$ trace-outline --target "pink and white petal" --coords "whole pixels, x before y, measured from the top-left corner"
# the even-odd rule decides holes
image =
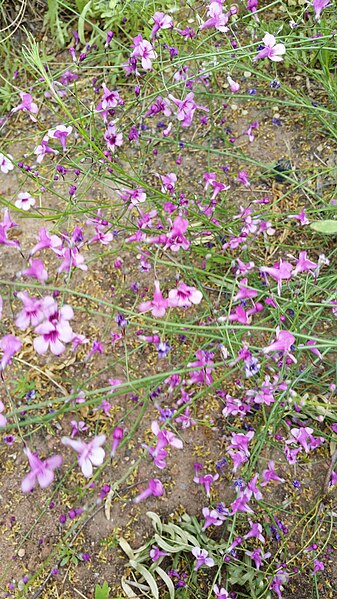
[[[274,35],[268,33],[267,32],[263,38],[263,44],[266,46],[270,47],[274,47],[275,43],[276,43],[276,39]]]
[[[152,309],[152,302],[150,301],[149,301],[141,303],[138,307],[138,311],[142,312],[146,312]]]
[[[60,467],[62,465],[63,459],[61,455],[53,455],[45,461],[45,465],[48,469],[52,469],[53,470]]]
[[[92,474],[93,470],[92,465],[92,463],[89,458],[81,458],[80,456],[79,462],[83,475],[87,478],[89,478]]]
[[[278,55],[284,55],[286,52],[286,48],[284,44],[280,43],[277,43],[273,48],[273,52]]]
[[[0,428],[5,427],[7,423],[7,419],[4,415],[0,414]]]
[[[34,473],[30,472],[23,480],[21,484],[21,489],[23,493],[28,493],[34,489],[36,482],[36,477]]]
[[[283,60],[281,56],[277,55],[274,55],[269,57],[271,61],[276,62],[281,62]]]
[[[86,449],[86,445],[83,441],[79,440],[75,440],[68,437],[62,437],[61,441],[63,445],[68,446],[74,449],[76,452],[81,453]]]
[[[160,307],[154,306],[152,309],[152,315],[157,318],[161,318],[165,316],[166,310],[166,308],[164,307]]]
[[[74,317],[74,313],[72,307],[68,305],[64,305],[60,310],[60,312],[62,316],[65,320],[69,320],[73,318]]]
[[[106,435],[104,434],[100,435],[98,435],[92,440],[91,444],[93,448],[99,447],[105,443],[106,439]]]
[[[53,482],[54,478],[54,474],[53,470],[47,468],[43,468],[45,469],[37,475],[37,479],[40,486],[43,489],[47,488]]]
[[[33,346],[35,350],[38,354],[43,354],[47,351],[49,346],[49,342],[42,336],[39,336],[33,340]]]
[[[57,356],[61,355],[65,350],[65,345],[59,340],[61,339],[55,339],[55,341],[51,341],[50,344],[50,349],[53,354]]]
[[[98,447],[91,450],[90,455],[90,459],[93,465],[98,466],[102,464],[104,460],[105,455],[105,451],[102,447]]]

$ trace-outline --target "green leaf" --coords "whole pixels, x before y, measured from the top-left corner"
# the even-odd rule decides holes
[[[109,595],[110,589],[107,582],[105,580],[102,587],[98,584],[96,584],[95,589],[95,599],[109,599]]]
[[[126,540],[122,537],[121,536],[118,540],[118,542],[120,546],[124,552],[128,557],[132,561],[135,557],[134,553],[132,549]]]
[[[170,599],[174,599],[175,595],[175,591],[173,583],[171,579],[163,569],[158,566],[157,566],[155,570],[156,572],[162,579],[165,583],[168,588],[168,590],[170,595]]]
[[[319,233],[330,235],[334,235],[337,234],[337,220],[330,220],[332,219],[328,220],[315,221],[310,224],[310,227],[315,231]]]
[[[78,32],[79,38],[82,44],[86,44],[84,32],[84,28],[86,20],[86,16],[89,11],[91,7],[91,0],[89,0],[89,1],[85,6],[82,11],[79,17],[78,24]]]
[[[130,560],[130,566],[133,568],[142,575],[146,582],[149,586],[154,599],[159,599],[159,590],[156,582],[154,578],[150,572],[142,565],[139,564],[133,560]]]

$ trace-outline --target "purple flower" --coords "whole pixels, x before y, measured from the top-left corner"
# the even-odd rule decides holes
[[[330,0],[312,0],[312,5],[314,9],[315,13],[315,17],[317,21],[318,19],[319,21],[322,10],[327,7],[330,3]]]
[[[148,487],[136,497],[133,499],[134,503],[138,503],[146,499],[151,496],[156,496],[154,497],[162,496],[164,493],[164,489],[162,484],[160,480],[158,479],[151,479],[150,481],[149,479]]]
[[[260,59],[268,58],[272,61],[278,62],[282,61],[282,57],[286,51],[284,44],[280,43],[276,44],[276,38],[272,34],[266,33],[263,39],[263,49],[255,56],[253,60],[256,61]]]
[[[151,311],[153,317],[158,318],[162,318],[165,314],[169,304],[168,300],[163,298],[163,296],[160,290],[160,283],[156,280],[154,284],[155,286],[154,296],[153,300],[141,303],[138,307],[139,312],[144,312]]]
[[[31,452],[29,448],[25,448],[24,451],[28,459],[30,465],[31,471],[22,481],[21,488],[24,493],[27,493],[33,490],[37,481],[42,489],[46,488],[54,481],[54,470],[62,465],[62,455],[56,455],[52,456],[45,461],[41,461],[36,454]]]
[[[37,122],[33,115],[38,113],[38,107],[33,101],[31,94],[24,92],[20,92],[21,101],[22,102],[12,109],[13,114],[14,113],[18,111],[29,112],[30,114],[30,118],[31,118],[33,122]]]
[[[151,39],[156,36],[157,32],[161,29],[172,29],[173,27],[173,22],[171,17],[161,12],[156,12],[152,18],[154,22],[154,25],[151,32],[150,37]]]
[[[262,480],[261,487],[266,486],[269,482],[274,481],[275,481],[283,483],[286,481],[284,479],[279,477],[276,473],[274,469],[274,461],[270,460],[268,463],[268,468],[263,471],[262,474]]]
[[[99,466],[104,463],[105,451],[101,446],[105,443],[106,438],[105,435],[97,435],[93,440],[88,443],[79,440],[75,440],[67,437],[62,437],[61,441],[66,446],[72,447],[78,454],[78,462],[85,477],[89,478],[92,474],[93,470],[93,466]]]
[[[313,575],[317,573],[317,572],[324,571],[324,566],[323,562],[316,559],[314,561],[314,567],[312,575],[313,573]]]
[[[289,356],[291,360],[295,363],[297,362],[296,358],[289,352],[291,348],[295,342],[295,337],[289,331],[285,330],[281,330],[277,326],[276,333],[276,339],[273,343],[266,347],[262,350],[264,354],[276,351],[279,352],[284,352],[286,356]]]
[[[208,567],[213,567],[214,565],[214,561],[213,559],[208,557],[208,551],[199,547],[194,547],[191,551],[195,558],[196,558],[195,571],[197,571],[201,566],[205,565]]]
[[[201,292],[194,287],[190,287],[182,281],[180,281],[175,289],[170,290],[168,295],[169,299],[169,307],[182,307],[184,308],[192,306],[192,304],[198,304],[201,302],[203,295]]]
[[[163,557],[168,555],[168,553],[160,550],[156,545],[152,545],[152,549],[150,551],[150,556],[153,562],[157,561],[160,557]]]
[[[124,435],[124,430],[120,427],[115,427],[112,434],[113,440],[111,453],[111,457],[114,457],[116,453],[118,447]]]
[[[10,364],[15,353],[17,353],[22,348],[22,343],[20,339],[13,335],[6,335],[0,339],[0,348],[3,352],[0,364],[0,372],[4,370],[7,365]]]
[[[39,335],[33,342],[34,349],[40,354],[44,354],[50,347],[50,351],[55,355],[60,355],[65,351],[65,347],[64,343],[69,343],[72,339],[74,334],[68,321],[73,318],[74,314],[72,309],[69,305],[65,305],[58,309],[56,304],[53,310],[42,323],[35,328],[35,332]]]
[[[226,518],[223,515],[219,514],[217,510],[211,510],[210,511],[208,507],[204,507],[202,511],[205,521],[202,530],[206,530],[208,527],[213,525],[216,526],[221,526]]]
[[[54,129],[52,129],[48,131],[48,136],[59,140],[61,144],[63,151],[65,151],[66,147],[67,137],[71,134],[72,130],[72,126],[59,125]]]

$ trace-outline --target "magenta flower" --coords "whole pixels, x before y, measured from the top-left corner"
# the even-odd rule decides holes
[[[0,152],[0,171],[4,174],[8,174],[9,171],[14,169],[14,166],[12,162],[11,163],[12,156],[8,154],[9,155],[5,156]]]
[[[208,507],[204,507],[202,511],[205,521],[202,530],[206,530],[208,527],[213,525],[216,526],[221,526],[226,518],[221,514],[220,514],[215,510],[209,510],[209,508]]]
[[[261,566],[264,559],[266,559],[271,556],[271,552],[262,553],[261,549],[257,549],[252,551],[245,551],[245,554],[249,556],[255,563],[255,566],[257,570],[259,570]]]
[[[213,590],[216,596],[216,599],[229,599],[229,595],[228,592],[222,587],[221,589],[216,583],[213,588]]]
[[[176,106],[178,107],[177,118],[181,123],[183,127],[188,127],[191,125],[195,111],[198,109],[209,112],[209,108],[198,105],[194,100],[194,92],[189,92],[183,101],[176,98],[170,94],[169,97]]]
[[[75,440],[68,437],[62,437],[61,442],[66,446],[72,447],[78,454],[78,462],[81,468],[83,475],[87,478],[91,477],[93,470],[93,466],[99,466],[104,463],[105,451],[101,446],[105,443],[106,437],[104,434],[96,436],[93,440],[88,443],[79,440]]]
[[[78,268],[83,271],[87,271],[89,267],[85,263],[85,259],[83,255],[79,251],[76,247],[71,247],[69,248],[65,248],[61,251],[57,251],[58,255],[63,258],[63,260],[58,270],[59,273],[66,272],[70,272],[71,268]]]
[[[152,301],[143,302],[138,306],[138,310],[143,313],[146,312],[151,311],[153,317],[157,318],[161,318],[165,316],[166,310],[168,308],[169,304],[168,300],[163,298],[163,296],[160,290],[160,283],[156,280],[154,284],[155,286],[154,297]]]
[[[43,261],[38,259],[30,259],[29,262],[30,266],[19,274],[22,276],[35,278],[41,283],[45,282],[48,278],[48,273],[44,266]]]
[[[317,572],[324,571],[324,564],[323,562],[316,559],[314,561],[314,568],[312,574],[313,575],[317,573]]]
[[[71,134],[72,130],[72,126],[59,125],[54,129],[52,129],[48,131],[48,136],[59,140],[61,144],[63,151],[67,150],[66,149],[67,137]]]
[[[150,42],[144,40],[140,34],[133,38],[133,47],[134,49],[131,55],[131,57],[141,58],[142,66],[143,70],[152,70],[152,60],[156,59],[157,55],[152,46]]]
[[[151,558],[153,562],[158,561],[159,557],[163,557],[168,555],[168,553],[160,550],[157,546],[153,545],[152,544],[152,548],[149,553]]]
[[[65,347],[64,343],[69,343],[72,339],[74,334],[68,321],[73,318],[74,314],[72,309],[69,305],[65,305],[61,308],[54,311],[40,324],[35,329],[35,331],[39,336],[33,340],[33,345],[38,354],[44,354],[49,349],[53,354],[57,356],[61,354],[65,351]]]
[[[121,133],[117,133],[116,128],[116,126],[114,122],[110,122],[108,125],[106,130],[104,134],[104,138],[107,144],[108,149],[114,152],[118,147],[122,146],[123,142],[123,134]]]
[[[246,299],[251,299],[257,296],[258,295],[258,291],[252,288],[247,287],[248,278],[245,278],[238,282],[239,292],[234,296],[233,301],[236,301]]]
[[[254,523],[253,521],[249,519],[249,521],[251,528],[247,534],[243,537],[245,541],[246,540],[250,538],[256,538],[262,542],[263,543],[265,543],[265,538],[262,534],[262,525],[258,523]]]
[[[260,59],[268,58],[272,61],[278,62],[282,61],[282,57],[286,51],[284,44],[280,43],[276,44],[276,38],[272,34],[266,33],[263,39],[264,48],[255,56],[253,60],[256,61]]]
[[[231,505],[232,510],[231,515],[233,515],[237,512],[243,512],[252,514],[254,513],[253,511],[248,504],[249,499],[250,501],[250,496],[245,492],[241,494],[238,497]]]
[[[311,433],[313,433],[313,429],[309,427],[303,427],[299,428],[294,428],[290,431],[293,438],[285,442],[288,444],[295,441],[301,445],[305,451],[307,453],[322,444],[326,440],[322,437],[316,437]]]
[[[287,583],[289,578],[289,575],[284,571],[280,570],[274,577],[271,582],[269,589],[274,591],[279,599],[282,599],[282,595],[283,585]]]
[[[99,111],[104,121],[106,121],[109,115],[109,111],[113,109],[118,105],[123,105],[124,103],[122,99],[117,91],[112,91],[108,89],[105,83],[102,84],[103,90],[103,96],[101,102],[97,105],[96,110]]]
[[[7,423],[7,419],[2,413],[5,409],[5,407],[2,401],[0,399],[0,428],[5,427]]]
[[[223,8],[221,3],[216,1],[212,1],[208,7],[207,15],[209,18],[200,26],[200,30],[206,29],[214,27],[220,32],[225,33],[228,31],[227,23],[231,14],[234,14],[233,9],[227,13],[223,13]]]
[[[14,113],[19,111],[28,112],[30,113],[30,117],[33,122],[37,122],[33,115],[38,113],[38,107],[33,101],[31,94],[23,92],[20,92],[21,101],[22,102],[12,109],[13,114]]]
[[[41,163],[44,157],[47,153],[52,153],[50,154],[58,155],[58,151],[53,149],[53,148],[48,145],[49,138],[46,134],[43,138],[40,145],[34,150],[34,154],[37,156],[36,161],[38,164]]]
[[[237,93],[240,89],[240,84],[236,82],[229,76],[227,76],[227,81],[229,85],[231,93]]]
[[[264,497],[263,496],[261,492],[257,486],[257,483],[259,476],[258,474],[255,474],[253,478],[248,482],[247,487],[244,491],[249,494],[250,498],[254,494],[254,498],[258,501],[260,500]]]
[[[21,192],[18,194],[18,198],[15,202],[15,206],[19,209],[23,210],[24,211],[28,211],[31,207],[35,205],[35,199],[27,192]]]
[[[280,330],[278,326],[276,329],[276,340],[268,346],[262,349],[263,353],[265,354],[276,351],[277,352],[283,352],[287,356],[289,356],[294,363],[298,363],[296,359],[290,352],[291,348],[295,342],[295,338],[290,332],[285,330]]]
[[[120,427],[115,427],[112,434],[113,440],[111,453],[111,457],[114,457],[116,453],[118,447],[124,435],[124,430]]]
[[[27,291],[17,293],[17,297],[23,302],[23,308],[19,313],[15,321],[16,326],[22,330],[26,330],[30,326],[35,327],[50,314],[57,309],[57,305],[52,296],[47,296],[43,299],[31,298],[29,297]]]
[[[45,461],[41,461],[36,453],[32,453],[29,448],[25,448],[24,451],[28,459],[31,471],[24,479],[22,482],[21,487],[23,493],[27,493],[33,490],[37,482],[42,489],[48,488],[54,479],[54,470],[62,465],[62,455],[56,455],[52,456]]]
[[[133,499],[134,503],[138,503],[146,499],[151,496],[156,496],[154,497],[162,496],[164,493],[164,489],[162,484],[160,480],[158,479],[151,479],[150,481],[149,479],[148,487],[136,497]]]
[[[241,433],[234,433],[232,434],[231,443],[229,447],[233,449],[237,449],[243,452],[249,457],[250,453],[248,449],[248,445],[253,438],[255,433],[253,432],[255,431],[249,431],[249,432],[245,434]]]
[[[285,480],[277,475],[274,468],[274,461],[270,460],[269,460],[268,464],[268,468],[263,471],[262,474],[262,478],[261,487],[266,486],[269,482],[274,481],[280,482],[284,484]]]
[[[154,22],[154,25],[151,32],[150,37],[151,39],[156,36],[157,32],[161,29],[172,29],[173,27],[173,22],[171,17],[161,12],[156,12],[152,18]]]
[[[168,233],[166,241],[165,249],[170,248],[173,252],[178,252],[181,247],[185,250],[188,250],[190,246],[190,242],[188,240],[185,236],[188,226],[188,220],[178,216],[174,219],[172,228],[170,232]]]
[[[294,276],[302,272],[315,270],[316,269],[318,265],[307,258],[307,253],[306,251],[302,251],[299,253],[299,257],[296,265],[295,268],[292,273]]]
[[[169,307],[177,307],[184,308],[192,306],[192,304],[198,304],[202,301],[203,294],[194,287],[190,287],[184,283],[185,282],[180,281],[176,289],[170,290],[168,295],[169,299]]]
[[[314,0],[312,2],[312,6],[313,6],[315,13],[315,17],[317,21],[318,19],[319,21],[322,10],[326,8],[330,3],[330,0]]]
[[[50,234],[46,228],[40,228],[37,238],[38,242],[32,249],[30,252],[30,256],[32,256],[39,251],[48,248],[52,249],[59,248],[62,244],[62,240],[56,235]]]
[[[300,223],[298,224],[302,226],[309,224],[310,222],[306,215],[306,213],[305,209],[301,209],[303,210],[298,214],[293,215],[289,215],[287,218],[296,220]]]
[[[199,547],[194,547],[191,552],[196,559],[196,562],[194,570],[196,571],[201,567],[204,565],[208,567],[213,567],[214,565],[214,561],[212,558],[208,557],[208,551]]]
[[[289,262],[281,260],[272,267],[261,267],[260,272],[268,274],[278,282],[278,294],[281,295],[282,281],[285,280],[289,280],[292,275],[293,266]]]
[[[3,352],[0,364],[0,372],[4,370],[7,365],[11,363],[13,355],[20,351],[22,346],[22,342],[16,336],[8,334],[10,335],[6,335],[0,339],[0,348]]]
[[[198,484],[202,484],[204,487],[208,498],[209,496],[210,498],[210,491],[212,483],[219,479],[219,475],[217,472],[215,475],[207,474],[203,476],[195,476],[193,479],[194,482]]]

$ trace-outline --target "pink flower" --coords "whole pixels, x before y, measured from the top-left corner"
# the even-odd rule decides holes
[[[314,568],[312,574],[313,575],[317,573],[317,572],[324,571],[324,564],[323,562],[316,559],[314,561]]]
[[[23,302],[23,308],[19,313],[15,321],[16,326],[22,330],[26,330],[30,326],[35,327],[53,311],[57,310],[57,305],[52,296],[47,296],[43,299],[31,298],[29,297],[27,291],[17,293],[17,297]]]
[[[258,523],[254,523],[253,521],[249,519],[249,522],[251,527],[249,531],[243,538],[246,540],[250,538],[256,538],[259,540],[263,543],[265,543],[265,538],[262,534],[262,525]]]
[[[197,571],[200,567],[204,565],[208,567],[213,567],[214,565],[214,561],[213,559],[208,557],[208,551],[199,547],[194,547],[191,552],[196,559],[196,562],[194,570]]]
[[[166,242],[165,249],[169,247],[172,251],[177,252],[181,248],[185,250],[188,250],[190,246],[190,242],[185,236],[188,226],[188,220],[181,217],[182,216],[178,216],[174,219],[172,228],[170,232],[168,233]]]
[[[111,122],[108,125],[106,130],[104,134],[104,138],[107,144],[108,149],[114,152],[116,148],[120,147],[123,143],[123,134],[121,133],[117,133],[116,131],[116,127],[115,123]]]
[[[243,184],[246,188],[248,188],[250,187],[249,176],[248,178],[248,173],[244,171],[240,171],[237,178],[239,182]],[[255,232],[256,228],[254,231],[251,232]]]
[[[166,310],[168,308],[169,304],[168,300],[163,298],[162,294],[160,290],[160,283],[156,280],[154,284],[155,286],[154,296],[153,300],[141,303],[138,307],[138,310],[143,313],[149,311],[151,311],[153,317],[157,318],[161,318],[165,316]]]
[[[213,588],[213,590],[216,596],[216,599],[229,599],[229,595],[227,591],[222,587],[223,588],[219,588],[219,586],[215,584]]]
[[[235,82],[230,76],[227,76],[227,80],[230,87],[230,91],[233,93],[237,93],[240,89],[240,87],[239,83]]]
[[[27,192],[21,192],[18,194],[18,198],[15,202],[15,206],[20,209],[24,211],[28,211],[31,207],[35,205],[35,199]]]
[[[61,442],[66,446],[72,447],[78,454],[78,462],[81,468],[83,475],[87,478],[91,477],[93,470],[93,466],[99,466],[104,463],[105,451],[101,446],[105,443],[106,437],[104,434],[96,436],[93,440],[88,443],[79,440],[75,440],[67,437],[62,437]]]
[[[150,481],[149,479],[148,487],[136,497],[133,499],[134,503],[138,503],[144,500],[150,496],[156,496],[154,497],[162,496],[164,493],[164,489],[162,484],[160,480],[158,479],[151,479]]]
[[[259,570],[261,566],[264,559],[266,559],[271,556],[271,552],[262,553],[261,549],[258,548],[250,552],[251,551],[245,551],[245,554],[249,556],[255,563],[255,566],[257,570]]]
[[[200,30],[215,27],[219,31],[226,33],[228,29],[227,25],[229,17],[232,14],[231,11],[227,13],[223,13],[223,8],[220,2],[214,1],[209,4],[208,9],[207,15],[209,18],[200,26]]]
[[[131,207],[136,206],[140,203],[144,203],[146,200],[146,196],[147,198],[145,191],[140,187],[135,188],[137,189],[129,190],[125,189],[118,193],[123,200],[131,204]]]
[[[131,55],[132,57],[141,58],[142,60],[142,66],[144,70],[152,70],[152,60],[156,59],[157,55],[152,46],[150,42],[144,40],[140,34],[133,38],[133,45],[134,49]]]
[[[204,518],[205,518],[205,522],[203,527],[202,530],[206,530],[208,527],[213,525],[216,526],[221,526],[226,518],[215,510],[211,510],[210,511],[208,507],[204,507],[202,511]]]
[[[210,112],[208,108],[196,104],[194,100],[194,92],[189,92],[183,101],[176,98],[170,94],[169,97],[176,106],[178,107],[177,118],[181,123],[183,127],[187,127],[191,125],[196,108],[208,112]]]
[[[259,123],[258,121],[254,121],[249,125],[247,129],[243,134],[243,135],[247,135],[249,140],[252,143],[254,141],[255,137],[253,133],[253,130],[257,130],[259,127]]]
[[[277,475],[274,468],[274,461],[270,460],[268,463],[268,468],[263,471],[262,474],[262,478],[261,487],[266,486],[269,482],[274,481],[280,482],[284,484],[285,480]]]
[[[219,479],[219,475],[217,472],[215,475],[207,474],[203,476],[195,476],[193,480],[195,483],[203,485],[206,491],[207,497],[210,497],[210,493],[211,485],[214,482]]]
[[[56,455],[52,456],[45,461],[41,461],[36,454],[31,452],[29,448],[25,448],[24,451],[28,459],[31,470],[22,482],[21,487],[23,493],[27,493],[33,490],[37,482],[42,489],[48,488],[54,479],[54,470],[60,467],[63,461],[61,455]]]
[[[0,169],[3,174],[8,174],[9,171],[14,169],[14,166],[12,162],[11,161],[12,157],[9,153],[7,156],[4,156],[0,151]]]
[[[149,553],[149,554],[153,562],[157,561],[160,557],[163,557],[169,555],[168,553],[160,550],[157,546],[153,545],[152,544],[152,548]]]
[[[176,289],[170,290],[168,295],[169,299],[169,307],[177,307],[184,308],[192,306],[192,304],[198,304],[202,301],[203,294],[194,287],[190,287],[184,283],[185,282],[180,281]]]
[[[112,91],[108,89],[105,83],[102,84],[103,90],[103,96],[101,102],[97,105],[96,110],[99,111],[104,121],[106,121],[109,115],[109,110],[113,109],[118,105],[123,105],[124,103],[122,99],[117,91]]]
[[[258,295],[258,291],[252,288],[247,287],[248,278],[245,278],[238,282],[239,292],[234,296],[233,301],[235,301],[247,299],[251,299],[257,296]]]
[[[56,235],[51,235],[46,228],[41,228],[39,231],[38,236],[36,236],[38,243],[34,246],[30,252],[30,256],[32,256],[39,251],[43,249],[49,248],[53,249],[58,248],[62,245],[62,240]]]
[[[63,260],[58,270],[59,273],[66,272],[70,272],[71,268],[78,268],[83,271],[87,271],[89,267],[85,263],[85,259],[83,255],[79,251],[76,247],[71,247],[69,248],[65,248],[57,252],[58,255],[63,258]]]
[[[66,149],[66,147],[67,137],[71,134],[72,130],[72,126],[59,125],[54,129],[52,129],[48,131],[48,136],[51,137],[58,139],[60,141],[63,151],[67,150]]]
[[[250,501],[250,497],[246,492],[241,494],[238,497],[231,505],[232,510],[231,515],[232,515],[239,511],[239,512],[243,512],[252,514],[254,513],[253,511],[248,504],[249,499]]]
[[[310,223],[309,219],[307,218],[305,209],[301,209],[303,210],[298,214],[292,215],[290,215],[286,218],[293,219],[299,221],[299,224],[302,226],[306,225]]]
[[[312,2],[312,6],[313,6],[315,13],[315,17],[317,21],[318,19],[319,21],[322,10],[327,7],[330,3],[330,0],[314,0]]]
[[[294,276],[301,272],[310,271],[311,271],[316,269],[318,265],[307,258],[307,253],[306,251],[302,251],[299,253],[299,257],[296,265],[295,268],[292,273]]]
[[[283,280],[288,280],[292,277],[292,273],[293,267],[290,263],[286,261],[282,261],[282,259],[277,263],[275,263],[273,267],[268,267],[264,266],[260,268],[260,272],[268,274],[278,282],[278,294],[281,295],[282,283]]]
[[[161,175],[157,174],[157,176],[161,179],[162,183],[162,186],[161,191],[164,193],[168,192],[170,193],[174,193],[175,185],[177,180],[177,176],[173,173],[169,173],[166,175]]]
[[[49,138],[46,134],[43,138],[40,145],[34,150],[34,154],[37,156],[36,161],[38,164],[41,163],[44,157],[47,153],[51,153],[55,155],[58,155],[58,151],[53,149],[48,144]]]
[[[306,453],[314,449],[326,441],[323,437],[315,437],[312,435],[313,429],[309,427],[302,427],[300,428],[294,428],[290,431],[293,438],[285,442],[288,444],[294,442],[294,440],[302,446]]]
[[[0,428],[5,427],[7,423],[7,418],[1,413],[4,411],[5,407],[2,401],[0,399]]]
[[[111,453],[111,457],[114,457],[116,453],[118,447],[124,435],[124,430],[120,427],[115,427],[112,434],[113,438],[112,448]]]
[[[150,37],[151,39],[156,36],[157,32],[161,29],[166,29],[173,28],[173,22],[171,17],[161,12],[156,12],[152,18],[154,22],[154,25],[151,32]]]
[[[295,342],[295,338],[290,332],[285,330],[280,330],[278,326],[276,329],[276,340],[268,346],[262,349],[263,353],[265,354],[276,351],[279,352],[284,352],[287,357],[288,355],[294,363],[298,363],[296,359],[290,352],[291,347]]]
[[[278,62],[282,61],[282,57],[286,51],[284,44],[280,43],[276,44],[276,38],[272,34],[266,33],[263,39],[264,48],[255,56],[253,60],[256,61],[260,59],[263,59],[267,57],[272,61]]]
[[[8,334],[10,335],[6,335],[0,339],[0,349],[4,352],[0,364],[0,372],[4,370],[7,365],[10,364],[15,353],[16,353],[20,350],[22,346],[22,342],[16,336]]]
[[[36,120],[33,116],[33,115],[38,113],[38,107],[33,101],[31,94],[23,92],[20,92],[21,101],[22,102],[12,109],[13,114],[14,113],[18,111],[30,112],[30,117],[33,122],[36,122]]]
[[[61,309],[56,309],[49,315],[47,319],[36,327],[35,331],[39,336],[33,340],[33,345],[38,354],[44,354],[49,349],[53,354],[58,356],[65,351],[65,347],[64,343],[69,343],[72,339],[74,334],[68,321],[72,319],[74,315],[72,308],[68,305],[64,305]]]
[[[35,278],[41,283],[45,282],[48,278],[48,273],[44,266],[43,261],[38,259],[30,259],[29,262],[30,266],[19,274],[22,276]]]

